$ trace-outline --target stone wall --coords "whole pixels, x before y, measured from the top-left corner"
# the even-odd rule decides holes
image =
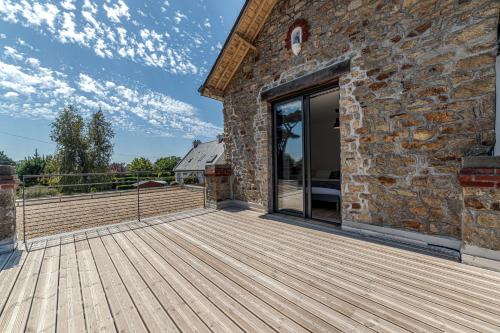
[[[16,207],[15,203],[16,197],[16,179],[15,170],[13,167],[0,165],[0,253],[10,251],[15,247],[16,241]]]
[[[457,180],[461,159],[475,145],[493,146],[494,136],[495,63],[497,29],[500,4],[495,0],[442,0],[368,1],[280,0],[274,8],[255,43],[257,51],[247,55],[227,89],[224,98],[224,113],[226,160],[234,170],[234,199],[257,203],[272,210],[271,105],[260,100],[260,91],[318,70],[343,59],[351,59],[351,72],[340,78],[341,106],[343,219],[352,221],[417,231],[430,234],[460,237],[463,195]],[[285,48],[285,40],[289,26],[298,18],[306,19],[310,26],[310,36],[298,57]]]

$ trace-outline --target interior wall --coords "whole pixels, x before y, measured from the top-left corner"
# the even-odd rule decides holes
[[[339,91],[335,91],[310,98],[310,117],[311,149],[311,174],[314,179],[318,170],[340,171],[340,128],[334,128],[336,117],[336,109],[339,109]]]

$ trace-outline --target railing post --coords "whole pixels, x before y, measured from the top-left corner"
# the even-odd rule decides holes
[[[23,174],[22,185],[22,194],[23,206],[22,210],[23,218],[23,241],[26,249],[27,249],[26,240],[26,231],[25,206],[25,177]]]
[[[137,173],[137,214],[139,223],[141,221],[140,210],[140,188],[139,177],[139,173]]]

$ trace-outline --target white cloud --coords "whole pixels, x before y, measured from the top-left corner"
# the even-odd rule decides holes
[[[6,56],[11,58],[17,61],[20,61],[24,59],[23,55],[13,48],[8,46],[4,46],[4,53]]]
[[[207,35],[179,26],[182,24],[193,24],[193,28],[204,29],[200,23],[190,22],[188,16],[177,10],[171,18],[166,19],[175,22],[179,25],[173,27],[163,22],[164,32],[155,24],[154,28],[146,26],[133,18],[125,1],[121,0],[106,0],[102,7],[90,0],[77,1],[71,0],[62,0],[58,2],[44,4],[25,0],[0,0],[0,20],[16,23],[31,27],[40,32],[49,34],[61,43],[73,43],[92,50],[98,56],[104,58],[125,58],[144,65],[156,67],[175,74],[192,74],[197,75],[205,71],[193,63],[193,51],[185,45],[195,45],[195,49],[199,49],[205,46],[211,48],[206,40]],[[178,34],[173,37],[166,31],[171,29]],[[206,20],[201,22],[207,27],[211,26],[210,21]],[[126,19],[130,24],[126,28],[122,25]],[[169,6],[170,2],[164,1],[163,6]],[[155,13],[148,13],[153,18]]]
[[[206,28],[210,28],[211,26],[211,24],[208,18],[206,18],[204,24],[204,25]]]
[[[98,80],[85,73],[80,73],[73,85],[65,74],[41,66],[38,60],[34,58],[26,58],[20,66],[0,61],[0,113],[18,117],[53,119],[65,104],[74,104],[86,115],[100,108],[112,119],[115,128],[131,131],[140,131],[145,134],[168,136],[197,137],[211,137],[220,132],[220,128],[208,122],[203,121],[198,117],[196,108],[190,104],[173,98],[165,94],[147,89],[139,89],[108,80]]]
[[[10,91],[6,93],[5,92],[4,97],[9,99],[13,98],[17,98],[19,95],[18,93],[11,91]]]
[[[111,6],[104,4],[103,7],[106,12],[107,16],[112,22],[117,23],[121,22],[120,19],[122,17],[126,18],[127,20],[130,19],[129,9],[127,5],[121,0],[118,0],[117,3],[116,3]]]
[[[63,8],[64,9],[70,11],[75,10],[76,8],[75,3],[74,5],[74,0],[65,0],[60,3]]]
[[[187,16],[179,11],[176,11],[174,18],[174,20],[178,25],[183,19],[187,19]]]

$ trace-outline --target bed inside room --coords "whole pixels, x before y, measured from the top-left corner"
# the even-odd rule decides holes
[[[311,217],[316,219],[333,222],[341,222],[341,178],[340,155],[340,135],[339,102],[339,90],[330,90],[310,97],[310,158],[311,192]]]

